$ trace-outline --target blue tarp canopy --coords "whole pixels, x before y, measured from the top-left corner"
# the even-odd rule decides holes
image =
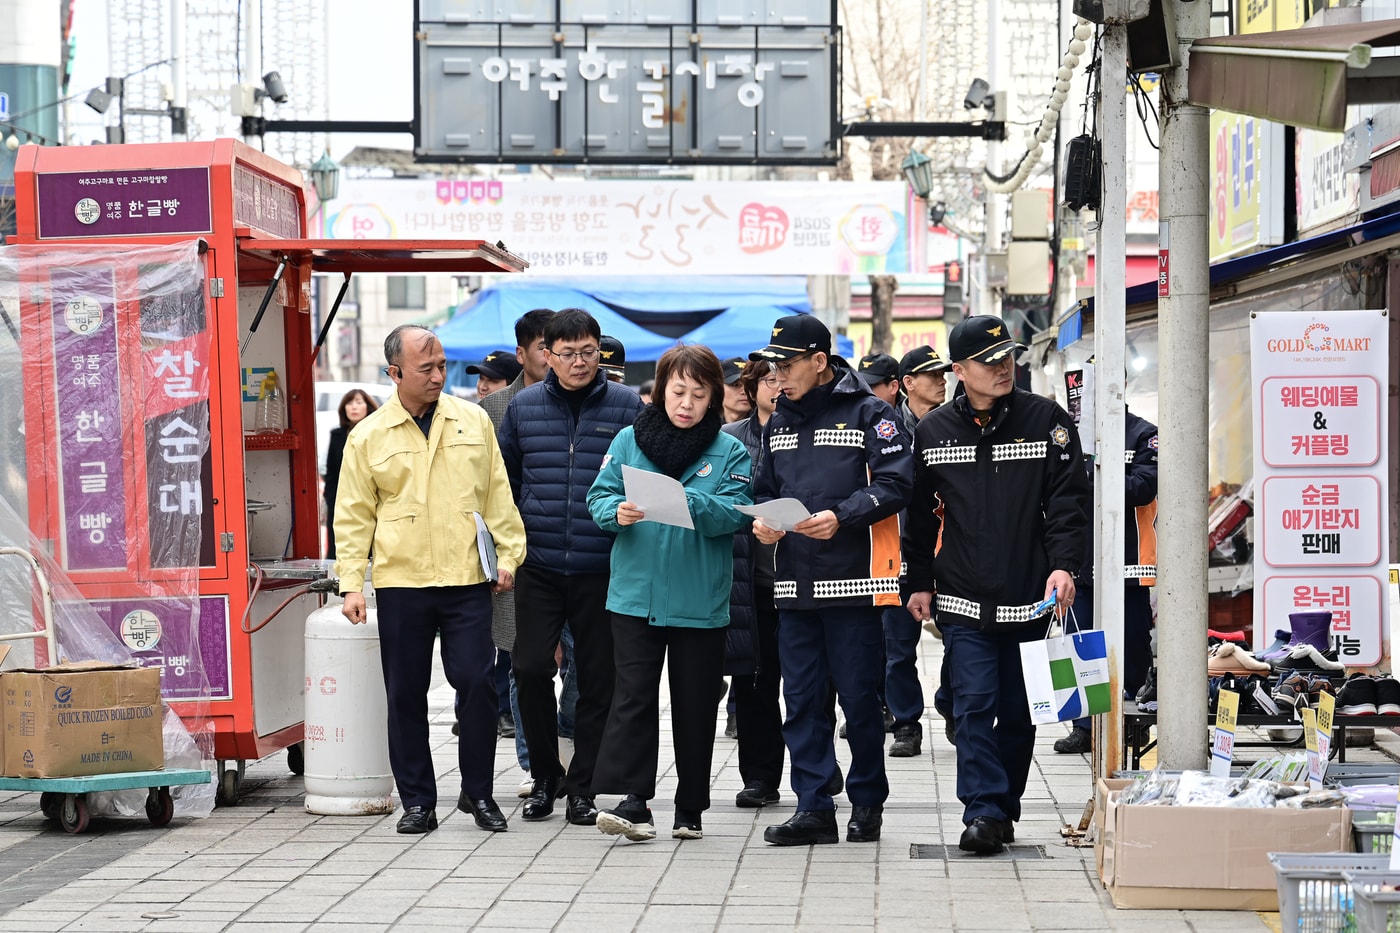
[[[766,344],[774,321],[789,314],[810,312],[804,276],[706,277],[641,277],[633,279],[614,277],[561,280],[534,277],[507,279],[485,289],[463,304],[448,322],[435,330],[450,361],[479,361],[492,351],[515,347],[514,322],[533,308],[582,308],[598,319],[601,331],[622,341],[629,363],[654,361],[678,341],[705,344],[722,358],[746,355]],[[678,337],[660,335],[628,319],[628,313],[650,323],[662,324],[667,316],[709,316],[706,321]],[[840,338],[836,352],[848,355],[852,352],[850,340]]]

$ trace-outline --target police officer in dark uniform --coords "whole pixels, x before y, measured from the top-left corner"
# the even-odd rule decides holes
[[[1051,610],[1036,613],[1037,605],[1053,596],[1061,612],[1075,601],[1075,575],[1088,563],[1090,540],[1088,513],[1090,489],[1072,416],[1052,401],[1014,387],[1015,353],[1025,348],[1011,339],[1004,321],[992,316],[973,316],[959,323],[949,336],[949,354],[960,382],[951,401],[921,418],[915,431],[916,486],[903,540],[911,591],[908,608],[920,621],[936,611],[946,650],[953,654],[950,669],[957,737],[957,793],[965,808],[960,848],[979,854],[999,853],[1013,837],[1033,756],[1035,729],[1029,714],[1020,657],[1020,642],[1045,638]]]
[[[771,364],[783,392],[763,434],[764,457],[756,482],[756,502],[788,497],[799,500],[812,515],[785,534],[755,519],[753,533],[764,544],[776,543],[774,600],[779,613],[779,652],[787,717],[782,729],[791,759],[791,785],[798,799],[796,814],[785,823],[766,828],[764,840],[776,846],[839,842],[831,782],[837,772],[831,723],[827,716],[828,679],[833,682],[845,715],[852,762],[846,778],[846,793],[852,805],[847,842],[878,841],[888,789],[883,750],[885,729],[878,688],[883,661],[882,610],[899,604],[900,565],[898,515],[908,502],[912,479],[910,440],[893,408],[877,398],[845,361],[832,355],[830,331],[811,315],[792,315],[776,321],[767,347],[750,355],[753,361]]]

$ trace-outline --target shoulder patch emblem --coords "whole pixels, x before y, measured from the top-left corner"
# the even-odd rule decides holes
[[[705,462],[702,466],[696,473],[696,476],[701,477],[706,477],[710,475],[713,470],[712,466],[709,462]]]
[[[600,466],[600,471],[607,468],[612,459],[611,453],[605,454]]]
[[[1159,448],[1159,442],[1158,435],[1154,434],[1148,441],[1148,445],[1151,449],[1156,450]]]
[[[897,431],[895,423],[889,419],[883,419],[875,425],[874,431],[880,439],[888,440],[892,438],[896,435]]]
[[[1057,425],[1050,431],[1050,438],[1053,443],[1062,448],[1066,448],[1070,438],[1068,429],[1061,425]]]
[[[845,430],[847,423],[836,423],[834,427],[838,430]]]

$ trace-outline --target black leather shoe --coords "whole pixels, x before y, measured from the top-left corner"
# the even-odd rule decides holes
[[[1004,851],[1004,842],[1002,821],[989,817],[976,817],[966,828],[960,837],[959,849],[977,854],[994,854]]]
[[[846,842],[874,842],[880,839],[882,823],[882,806],[867,807],[863,806],[853,806],[847,829]]]
[[[833,797],[843,792],[845,786],[844,781],[844,777],[838,766],[837,770],[831,779],[823,786],[822,791],[825,795]]]
[[[527,798],[522,810],[522,818],[526,821],[538,821],[546,819],[553,813],[555,801],[564,795],[562,784],[564,780],[560,777],[536,780],[533,791]]]
[[[838,843],[840,839],[834,809],[820,811],[800,811],[784,823],[767,827],[764,832],[764,841],[774,845],[789,846]]]
[[[494,800],[489,797],[475,800],[468,798],[464,792],[459,798],[458,809],[472,815],[478,827],[491,832],[504,832],[508,830],[507,820]]]
[[[598,812],[595,805],[594,798],[580,795],[569,795],[566,807],[566,816],[567,822],[573,825],[584,825],[591,826],[596,825]]]
[[[498,716],[497,729],[498,737],[507,738],[514,738],[516,735],[516,729],[513,717],[510,713],[503,713]]]
[[[903,724],[895,727],[893,731],[894,739],[888,753],[890,757],[913,757],[921,754],[921,727],[916,724]]]
[[[780,793],[772,786],[763,781],[750,781],[736,796],[736,806],[743,808],[758,808],[778,803],[780,799]]]
[[[1090,730],[1081,728],[1075,726],[1068,735],[1058,740],[1053,744],[1053,748],[1056,753],[1083,754],[1092,751],[1092,734]]]
[[[419,806],[407,808],[397,824],[397,832],[401,834],[423,834],[435,830],[438,825],[435,810]]]
[[[1015,825],[1013,820],[1009,819],[1005,819],[1001,821],[1002,831],[1002,839],[1004,844],[1009,844],[1015,842]]]

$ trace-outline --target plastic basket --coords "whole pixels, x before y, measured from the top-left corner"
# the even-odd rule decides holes
[[[1391,853],[1395,826],[1394,811],[1371,812],[1354,810],[1352,823],[1356,852],[1361,853]]]
[[[1388,869],[1390,854],[1332,853],[1269,853],[1269,858],[1276,871],[1281,929],[1285,933],[1348,933],[1356,929],[1351,886],[1341,875],[1345,871]]]
[[[1400,933],[1400,873],[1387,870],[1343,872],[1344,880],[1351,884],[1357,933]],[[1388,887],[1396,890],[1383,890]]]

